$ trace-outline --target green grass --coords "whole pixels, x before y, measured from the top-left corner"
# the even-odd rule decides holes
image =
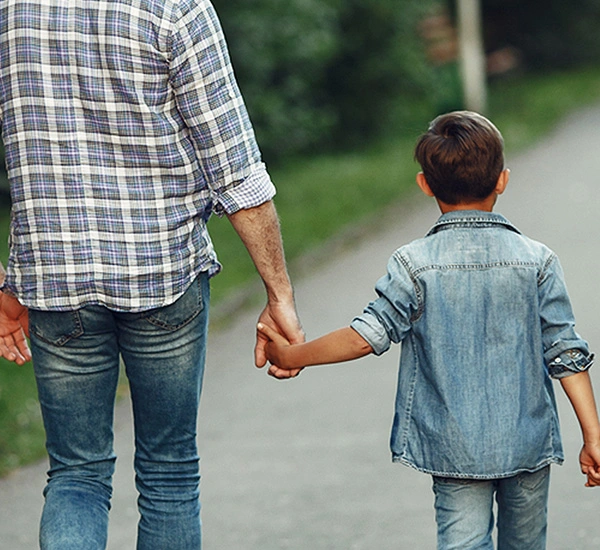
[[[271,172],[278,189],[276,202],[281,221],[287,256],[292,265],[308,253],[351,227],[358,227],[373,220],[386,207],[400,202],[415,191],[414,178],[417,168],[411,157],[416,137],[425,129],[429,116],[420,120],[416,115],[414,127],[398,129],[399,137],[346,154],[319,156],[290,162],[285,166]],[[489,116],[504,134],[508,153],[522,150],[532,144],[547,132],[566,114],[576,108],[600,100],[600,68],[540,76],[531,76],[495,83],[490,92]],[[31,365],[19,367],[0,360],[0,475],[43,454],[42,432]],[[223,273],[213,280],[213,299],[218,310],[236,289],[246,288],[250,282],[257,284],[256,274],[246,252],[226,220],[212,219],[210,229],[220,258],[225,267]],[[0,204],[0,260],[5,263],[7,256],[8,206]]]

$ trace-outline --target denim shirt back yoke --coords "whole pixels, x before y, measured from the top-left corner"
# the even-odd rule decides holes
[[[479,479],[508,477],[522,471],[534,471],[552,463],[562,463],[564,459],[552,380],[589,369],[593,361],[586,342],[574,331],[575,321],[558,257],[547,247],[522,235],[503,215],[479,211],[457,211],[444,214],[426,236],[400,248],[390,257],[387,274],[376,283],[377,298],[351,324],[367,341],[378,356],[388,350],[391,344],[402,342],[395,412],[391,437],[392,459],[433,475]]]

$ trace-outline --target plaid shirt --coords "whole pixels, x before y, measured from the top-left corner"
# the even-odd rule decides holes
[[[0,119],[12,196],[11,246],[5,284],[28,308],[66,310],[97,303],[118,311],[142,311],[174,302],[202,270],[214,275],[220,268],[205,225],[211,213],[228,214],[262,204],[276,193],[264,165],[231,67],[224,37],[210,1],[206,0],[5,0],[0,3]]]

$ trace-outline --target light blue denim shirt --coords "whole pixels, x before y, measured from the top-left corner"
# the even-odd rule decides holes
[[[564,460],[557,410],[551,377],[558,378],[588,369],[594,361],[587,344],[574,330],[574,317],[558,258],[549,248],[522,235],[509,221],[499,214],[477,211],[461,211],[444,214],[426,236],[397,250],[388,262],[388,273],[376,283],[377,299],[368,305],[363,314],[352,321],[352,327],[366,339],[378,356],[388,350],[392,342],[402,344],[395,413],[391,437],[392,459],[433,475],[470,478],[501,478],[523,471],[534,471],[550,463],[560,463]]]

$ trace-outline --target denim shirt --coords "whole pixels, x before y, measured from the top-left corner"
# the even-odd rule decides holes
[[[587,344],[574,330],[574,317],[558,258],[551,250],[521,234],[508,220],[499,214],[477,211],[457,211],[444,214],[426,236],[398,249],[389,260],[387,274],[376,283],[377,297],[351,325],[372,347],[376,355],[383,354],[393,343],[402,343],[395,412],[391,437],[392,459],[433,475],[469,478],[502,478],[524,471],[534,471],[550,463],[562,463],[564,458],[559,429],[558,413],[551,378],[559,378],[586,370],[594,361]]]

